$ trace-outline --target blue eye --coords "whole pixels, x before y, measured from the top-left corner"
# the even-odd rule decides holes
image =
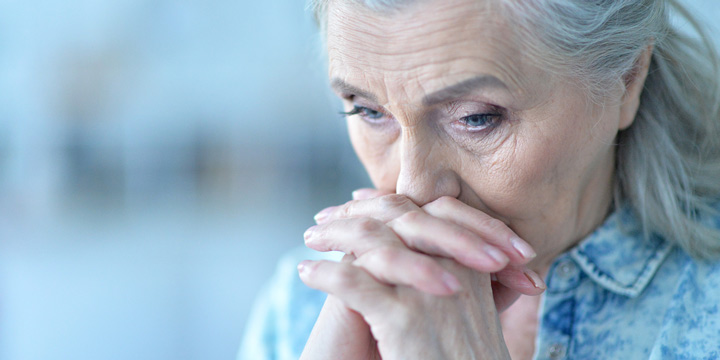
[[[347,112],[341,112],[341,114],[346,116],[359,115],[364,118],[372,120],[376,120],[381,118],[385,115],[382,112],[365,107],[355,105],[351,111]]]
[[[496,126],[499,122],[500,114],[473,114],[460,119],[460,122],[471,131],[477,131],[485,129],[491,127]]]

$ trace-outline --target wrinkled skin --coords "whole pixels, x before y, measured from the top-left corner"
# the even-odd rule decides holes
[[[433,0],[418,2],[396,13],[382,14],[339,0],[329,2],[327,36],[330,84],[345,104],[351,141],[377,190],[365,190],[352,202],[324,211],[306,237],[307,246],[320,250],[339,250],[348,254],[342,263],[306,262],[299,266],[303,282],[330,294],[306,347],[303,358],[447,358],[524,358],[532,354],[533,338],[503,339],[502,329],[517,326],[509,321],[501,325],[497,312],[510,306],[519,294],[538,295],[545,288],[537,274],[544,274],[552,260],[602,223],[610,207],[614,166],[614,140],[618,131],[630,125],[635,117],[651,51],[650,47],[638,60],[638,71],[618,83],[601,104],[589,100],[577,81],[548,73],[524,56],[523,41],[512,30],[512,23],[493,1]],[[537,301],[525,301],[505,313],[537,314]]]

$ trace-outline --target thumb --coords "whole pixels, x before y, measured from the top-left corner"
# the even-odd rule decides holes
[[[509,266],[497,273],[493,274],[493,283],[492,281],[493,294],[498,312],[504,311],[508,307],[522,294],[533,296],[542,294],[546,288],[545,284],[538,274],[531,270],[523,267],[513,266]]]
[[[497,281],[492,281],[491,283],[495,305],[498,313],[501,313],[511,306],[520,296],[521,294],[517,291],[510,288]]]

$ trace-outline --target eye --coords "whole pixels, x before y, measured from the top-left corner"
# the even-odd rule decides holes
[[[473,114],[462,118],[458,121],[469,131],[480,131],[497,126],[500,122],[501,118],[501,114]]]
[[[354,105],[353,110],[346,112],[341,112],[341,114],[346,116],[359,115],[363,118],[372,121],[381,119],[384,115],[382,112],[365,107]]]

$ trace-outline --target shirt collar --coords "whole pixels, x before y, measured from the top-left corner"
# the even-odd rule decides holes
[[[647,286],[674,245],[656,236],[645,237],[639,223],[630,209],[622,209],[609,216],[601,226],[570,251],[570,255],[584,272],[594,281],[601,286],[613,292],[630,297],[637,297]]]

